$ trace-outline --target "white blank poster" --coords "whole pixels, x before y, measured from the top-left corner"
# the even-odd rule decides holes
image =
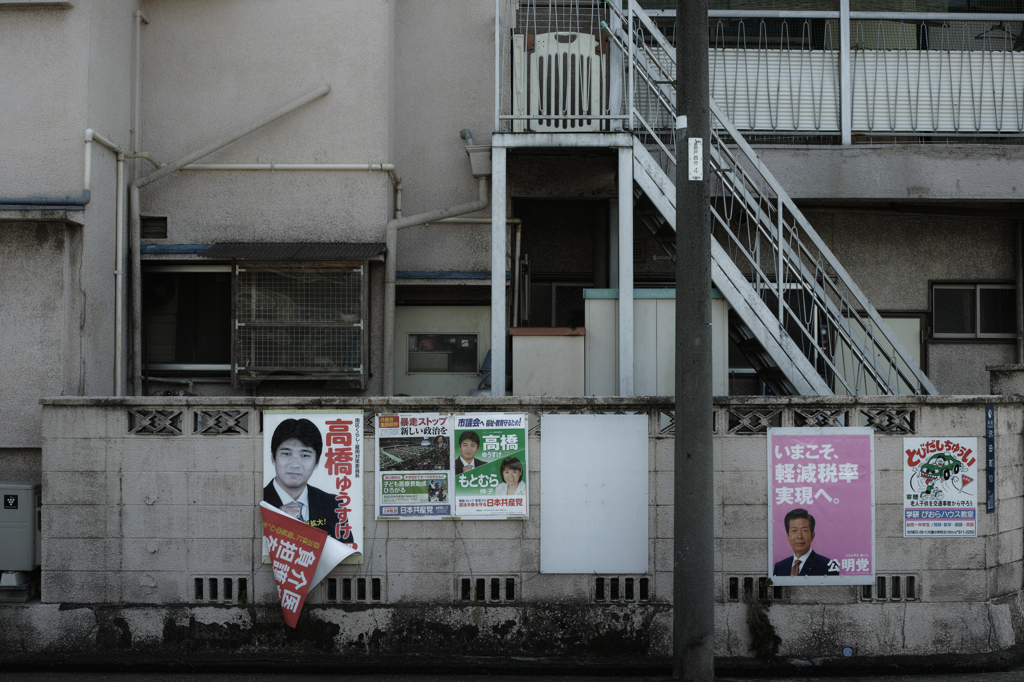
[[[648,569],[648,417],[644,415],[581,415],[547,414],[542,416],[541,457],[541,573],[595,573],[644,574]]]

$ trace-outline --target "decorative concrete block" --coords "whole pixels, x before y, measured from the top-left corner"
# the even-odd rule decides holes
[[[389,522],[388,539],[438,539],[451,540],[456,538],[456,524],[458,524],[460,533],[466,524],[474,522],[470,522],[446,520],[395,520]]]
[[[768,524],[768,510],[767,505],[724,505],[715,508],[722,513],[722,531],[720,537],[728,539],[735,538],[757,538],[766,540]]]
[[[191,600],[193,596],[192,580],[189,575],[178,572],[145,571],[131,572],[121,572],[120,578],[121,590],[121,602],[128,604],[180,604]]]
[[[388,570],[406,573],[434,573],[441,572],[450,573],[454,568],[456,552],[454,546],[455,541],[449,540],[397,539],[390,538],[386,541],[389,555]]]
[[[130,504],[151,506],[160,505],[184,505],[187,501],[187,474],[180,472],[134,472],[121,478],[122,499],[125,504]]]
[[[44,504],[41,511],[42,515],[42,535],[44,547],[49,538],[82,538],[99,539],[108,537],[108,516],[112,513],[108,507],[96,505],[66,505]]]
[[[672,505],[674,497],[674,472],[654,472],[650,475],[654,478],[654,485],[648,488],[655,491],[654,499],[658,505]]]
[[[243,439],[223,438],[197,438],[186,439],[187,449],[186,460],[189,466],[188,471],[197,472],[241,472],[262,471],[262,457],[258,464],[253,461],[252,443]]]
[[[190,536],[188,524],[188,508],[184,505],[151,506],[143,505],[124,505],[121,513],[123,533],[123,538],[185,538]]]
[[[42,453],[42,468],[47,471],[54,472],[73,472],[94,471],[101,472],[106,470],[106,460],[107,444],[104,439],[52,438],[45,438]]]
[[[64,571],[42,570],[40,596],[42,603],[79,604],[118,602],[118,595],[112,594],[110,588],[112,573],[105,571],[88,571],[80,570]]]
[[[249,505],[239,506],[199,505],[187,505],[188,537],[193,538],[205,538],[250,539],[254,536],[253,529],[254,520],[261,518],[258,508]]]
[[[517,540],[525,537],[525,518],[515,520],[487,521],[480,520],[474,521],[466,520],[448,523],[453,526],[454,532],[453,537],[457,539],[461,537],[466,540],[487,538],[492,539]]]
[[[186,539],[139,539],[123,540],[122,567],[125,571],[187,571],[187,562]]]
[[[405,573],[389,571],[386,575],[388,602],[392,604],[401,603],[425,603],[438,604],[451,603],[455,597],[455,579],[450,573]]]
[[[44,468],[42,475],[42,501],[44,505],[104,505],[106,501],[106,479],[107,475],[105,471],[80,471],[76,472],[58,471],[49,471]]]
[[[246,573],[252,570],[253,566],[261,563],[258,556],[254,562],[253,542],[249,539],[190,539],[186,541],[187,551],[187,570],[192,573]]]
[[[538,574],[524,573],[523,577],[521,593],[523,601],[531,603],[542,603],[546,602],[561,603],[588,603],[591,598],[594,581],[594,576],[586,574]]]
[[[933,603],[979,602],[988,599],[987,571],[983,570],[967,570],[959,569],[947,570],[949,569],[921,569],[921,584],[919,590],[921,594],[921,601]],[[942,566],[937,562],[930,562],[924,566]]]
[[[254,492],[251,485],[252,476],[244,472],[237,473],[209,472],[189,472],[187,476],[187,499],[190,504],[209,505],[240,505],[257,506],[262,499],[262,489],[258,497],[254,497]]]
[[[674,471],[675,457],[675,438],[657,438],[652,440],[654,448],[654,470],[659,471],[671,472]]]
[[[95,408],[85,409],[67,406],[47,405],[42,409],[43,433],[45,438],[104,439],[108,437],[107,424],[107,416],[104,410]]]
[[[523,570],[522,559],[522,546],[525,541],[517,538],[512,540],[490,539],[462,540],[456,539],[454,543],[454,571],[459,574],[492,574],[517,573]]]
[[[190,466],[188,448],[188,439],[184,437],[132,436],[110,441],[108,445],[108,471],[121,471],[126,473],[168,471],[188,471]]]
[[[997,499],[996,505],[997,527],[998,532],[1020,529],[1024,524],[1024,498],[1018,497],[1002,500]]]
[[[735,505],[767,505],[767,472],[755,476],[751,471],[722,471],[715,473],[716,504]]]
[[[120,566],[120,540],[93,538],[63,538],[49,537],[41,546],[41,564],[49,571],[106,570],[117,570]]]
[[[716,542],[721,542],[722,568],[715,568],[729,574],[751,574],[764,572],[768,571],[767,538],[762,539],[724,539]]]

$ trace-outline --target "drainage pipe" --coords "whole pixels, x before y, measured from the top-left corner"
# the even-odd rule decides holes
[[[150,22],[141,10],[136,10],[134,14],[135,18],[135,44],[134,67],[133,108],[132,116],[133,116],[131,144],[133,152],[138,153],[141,146],[140,118],[141,100],[141,27],[144,22],[147,26]],[[133,180],[139,175],[137,165],[133,165]]]
[[[1024,365],[1024,251],[1024,222],[1018,221],[1016,227],[1016,247],[1015,251],[1016,269],[1016,302],[1017,342],[1016,346],[1017,354],[1017,365]]]
[[[397,259],[397,230],[433,222],[486,209],[490,204],[487,177],[479,177],[478,182],[478,200],[444,209],[406,217],[397,217],[386,224],[386,267],[385,282],[384,339],[383,368],[384,382],[383,391],[385,396],[394,396],[395,360],[394,335],[395,323],[395,306]],[[395,184],[400,189],[400,180]]]
[[[129,191],[132,249],[132,361],[133,389],[134,395],[141,395],[141,371],[142,359],[141,336],[141,257],[140,249],[141,221],[139,198],[141,188],[159,180],[265,126],[330,92],[330,85],[324,85],[311,91],[258,120],[254,121],[223,138],[183,157],[147,175],[133,181],[129,187]]]
[[[376,163],[352,164],[340,164],[268,163],[264,164],[230,163],[220,163],[218,164],[191,164],[179,169],[183,171],[322,171],[361,171],[372,172],[376,171],[391,172],[395,170],[394,164]]]

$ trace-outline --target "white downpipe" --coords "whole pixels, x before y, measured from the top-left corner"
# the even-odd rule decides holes
[[[84,185],[86,190],[90,190],[91,160],[91,145],[94,140],[106,147],[116,154],[117,165],[116,174],[115,241],[115,265],[114,272],[115,306],[114,357],[114,396],[119,397],[123,395],[123,340],[123,269],[124,209],[124,167],[125,151],[92,129],[87,129],[85,136],[86,153]]]
[[[478,182],[478,200],[448,208],[406,217],[397,217],[387,223],[385,231],[386,247],[386,257],[384,317],[383,388],[385,396],[394,396],[395,362],[395,348],[394,344],[397,252],[397,233],[399,229],[425,224],[486,209],[490,203],[487,182],[487,177],[479,177]],[[400,187],[401,181],[397,180],[396,185]]]
[[[140,188],[159,180],[257,130],[330,92],[330,85],[324,85],[288,103],[271,113],[253,121],[229,135],[133,181],[129,187],[131,250],[132,296],[132,378],[134,395],[140,395],[142,389],[141,378],[142,355],[141,342],[141,254],[139,249],[141,234],[141,219],[139,202]]]
[[[273,163],[259,164],[237,163],[215,163],[211,164],[192,164],[182,167],[180,171],[269,171],[273,172],[282,171],[336,171],[393,172],[395,168],[394,164],[378,163],[344,164]]]
[[[141,10],[136,10],[134,14],[135,18],[135,44],[134,67],[133,112],[131,147],[133,152],[138,153],[142,145],[140,128],[141,122],[141,27],[144,22],[147,26],[150,22]],[[137,164],[133,164],[133,181],[138,175]]]
[[[507,334],[506,309],[506,283],[505,279],[507,251],[506,235],[507,203],[507,148],[493,146],[492,151],[491,255],[491,395],[497,397],[504,396],[506,388],[506,346]]]

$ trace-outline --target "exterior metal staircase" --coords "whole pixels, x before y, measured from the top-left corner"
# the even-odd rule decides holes
[[[710,143],[712,243],[712,280],[731,305],[729,336],[773,392],[779,395],[833,395],[936,394],[935,388],[767,168],[717,104],[711,100],[712,126]],[[674,259],[675,249],[675,129],[674,50],[642,10],[619,8],[615,0],[608,0],[612,23],[601,25],[623,56],[629,82],[624,103],[633,137],[635,217]]]

